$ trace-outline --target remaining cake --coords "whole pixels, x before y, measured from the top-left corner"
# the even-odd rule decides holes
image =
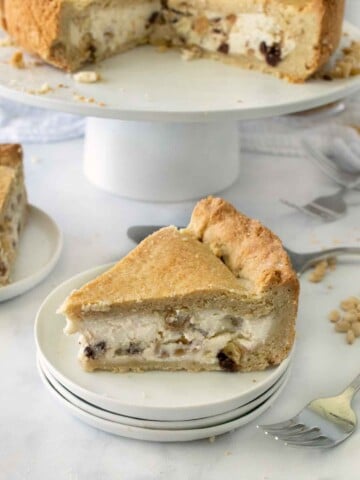
[[[195,0],[191,2],[177,0],[1,0],[3,25],[17,43],[55,66],[71,71],[76,70],[88,62],[92,63],[144,43],[163,44],[188,49],[187,58],[202,55],[229,62],[248,68],[274,74],[294,82],[302,82],[319,69],[329,58],[339,43],[344,11],[344,0]]]
[[[7,284],[10,280],[11,272],[16,256],[20,235],[26,219],[27,202],[27,198],[24,181],[22,158],[22,150],[20,145],[9,144],[7,145],[0,145],[0,286]]]
[[[72,293],[58,311],[67,317],[66,334],[80,333],[79,359],[83,368],[88,371],[99,369],[123,372],[131,370],[211,370],[244,371],[260,370],[280,363],[288,354],[293,345],[299,288],[297,277],[278,238],[258,222],[239,213],[228,203],[221,199],[211,197],[199,202],[194,211],[189,226],[181,232],[172,226],[160,230],[147,238],[111,269]]]

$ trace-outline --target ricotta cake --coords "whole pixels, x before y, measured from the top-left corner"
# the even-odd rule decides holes
[[[3,26],[18,45],[40,56],[47,62],[67,71],[74,71],[86,64],[96,62],[141,44],[149,43],[176,47],[185,50],[185,58],[204,56],[273,74],[293,82],[302,82],[323,66],[337,47],[340,39],[344,10],[344,0],[194,0],[190,2],[181,0],[0,0]]]
[[[299,289],[297,277],[279,239],[257,221],[248,218],[222,199],[210,197],[199,202],[186,229],[179,230],[172,226],[161,229],[145,239],[132,251],[112,268],[69,295],[59,310],[67,319],[65,334],[80,333],[79,361],[85,371],[100,369],[118,372],[154,370],[181,370],[198,371],[203,370],[248,371],[261,370],[280,363],[288,354],[293,344]]]
[[[10,281],[12,268],[16,257],[20,235],[26,220],[27,202],[27,196],[24,181],[22,157],[22,149],[20,145],[12,144],[0,145],[0,286],[6,285]]]

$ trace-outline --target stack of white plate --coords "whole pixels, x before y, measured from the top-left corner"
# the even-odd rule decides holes
[[[289,377],[291,357],[282,362],[279,366],[262,372],[242,373],[209,372],[199,373],[177,372],[156,372],[117,374],[106,372],[85,373],[77,362],[78,345],[76,336],[67,336],[63,335],[64,319],[55,312],[66,296],[73,290],[103,271],[104,266],[74,277],[60,286],[50,294],[41,307],[37,317],[35,334],[38,350],[38,366],[40,375],[45,386],[56,399],[74,415],[89,425],[120,436],[150,441],[188,441],[216,436],[235,429],[252,421],[272,405],[283,389]]]

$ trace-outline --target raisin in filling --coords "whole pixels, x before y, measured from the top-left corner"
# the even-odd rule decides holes
[[[281,59],[281,47],[279,43],[274,43],[270,46],[268,46],[263,40],[260,44],[260,51],[265,57],[266,62],[267,62],[269,66],[275,67],[280,63]]]
[[[219,362],[220,367],[224,370],[226,371],[233,372],[237,371],[237,366],[235,362],[227,355],[222,351],[221,351],[217,354],[217,358]]]
[[[101,354],[105,353],[106,348],[106,344],[105,341],[101,341],[99,342],[93,346],[87,346],[85,347],[83,352],[85,357],[93,359],[97,358]]]

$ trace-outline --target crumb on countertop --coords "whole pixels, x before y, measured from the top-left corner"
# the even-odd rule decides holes
[[[214,443],[216,439],[216,437],[214,436],[212,436],[208,438],[208,440],[210,443]]]
[[[23,69],[25,68],[25,64],[23,54],[21,51],[15,51],[11,57],[10,62],[11,66],[18,69]]]
[[[336,266],[336,257],[329,257],[329,258],[322,260],[315,264],[313,269],[309,275],[308,278],[309,281],[314,283],[318,283],[322,281],[326,275],[327,272],[335,270]]]
[[[341,301],[339,305],[339,309],[335,309],[329,312],[328,319],[333,323],[336,332],[345,334],[346,342],[351,345],[355,342],[356,338],[360,336],[360,297],[351,296]]]
[[[181,51],[181,56],[182,60],[186,61],[190,61],[201,57],[202,56],[202,52],[200,48],[195,46],[190,46],[192,47],[184,48]]]
[[[81,71],[74,74],[73,75],[74,80],[79,83],[87,83],[87,84],[99,82],[101,79],[99,72],[95,71]]]
[[[5,37],[7,38],[1,38],[0,41],[0,47],[7,47],[14,46],[14,42],[13,41],[10,37]]]
[[[30,94],[37,95],[44,95],[53,91],[53,88],[47,83],[45,83],[41,85],[39,89],[27,89],[26,92]]]

